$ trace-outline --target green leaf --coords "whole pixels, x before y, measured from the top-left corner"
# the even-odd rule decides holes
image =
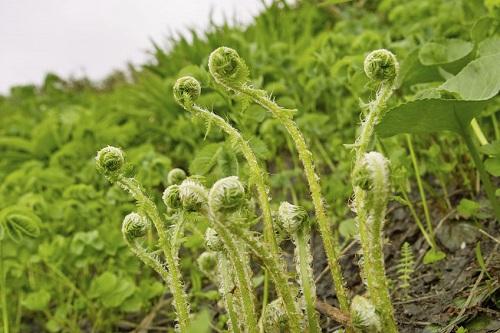
[[[500,155],[500,140],[497,140],[487,144],[480,147],[479,148],[479,149],[483,154],[495,156]]]
[[[476,202],[468,199],[462,199],[459,204],[457,208],[457,212],[462,216],[465,218],[470,218],[471,216],[475,216],[479,211],[480,207],[479,203]]]
[[[197,314],[189,327],[187,331],[187,333],[207,333],[211,331],[210,322],[211,324],[211,319],[209,314],[208,311],[204,310]]]
[[[449,131],[461,133],[462,124],[469,124],[472,119],[480,114],[486,102],[482,101],[468,101],[441,99],[423,99],[402,104],[388,111],[381,121],[376,127],[376,133],[382,137],[387,137],[402,133],[421,134],[443,131]]]
[[[37,292],[28,293],[22,301],[22,305],[26,307],[28,309],[32,311],[41,311],[47,309],[50,301],[51,297],[50,293],[46,290],[41,289],[43,290],[35,291]]]
[[[468,42],[463,40],[455,39],[450,39],[438,43],[434,42],[430,42],[422,46],[419,52],[419,59],[422,64],[428,66],[432,65],[445,64],[453,62],[465,57],[473,50],[473,43]]]
[[[472,101],[476,101],[487,100],[497,95],[500,89],[500,53],[497,53],[481,57],[471,62],[466,66],[455,76],[448,80],[440,86],[441,89],[458,94],[463,100]]]
[[[484,40],[479,44],[478,49],[478,54],[481,56],[493,55],[499,53],[500,53],[500,37],[498,36],[493,36],[495,37],[488,38]]]
[[[194,158],[191,162],[189,168],[191,174],[204,175],[208,174],[212,168],[216,165],[219,155],[222,149],[222,144],[218,143],[212,143],[207,145],[197,152]]]
[[[41,222],[40,218],[28,209],[24,207],[16,206],[10,206],[0,211],[0,223],[5,231],[5,232],[9,238],[16,242],[20,242],[25,236],[34,238],[39,236]]]
[[[90,288],[87,295],[91,298],[97,298],[110,292],[116,287],[118,279],[116,275],[110,272],[105,272],[92,281]]]
[[[484,162],[484,166],[486,170],[486,171],[495,177],[500,177],[500,156],[497,156],[493,158],[489,158]]]
[[[425,264],[429,264],[437,262],[446,258],[446,254],[443,252],[433,248],[431,248],[431,249],[427,251],[423,259],[423,263]]]
[[[480,242],[478,242],[475,249],[475,254],[479,265],[484,273],[491,279],[492,279],[488,271],[483,257],[481,249]]]

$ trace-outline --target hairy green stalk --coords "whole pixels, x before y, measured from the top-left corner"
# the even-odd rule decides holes
[[[227,254],[222,247],[212,246],[209,245],[218,244],[222,243],[214,229],[208,228],[206,233],[206,237],[209,241],[205,242],[209,251],[203,252],[197,260],[200,270],[212,280],[218,284],[220,293],[224,302],[225,307],[229,317],[228,326],[229,331],[233,333],[240,333],[241,331],[238,318],[237,300],[234,294],[236,291],[234,280],[234,276],[231,264]]]
[[[289,324],[290,332],[301,332],[301,318],[287,279],[285,274],[286,270],[285,265],[281,257],[274,255],[272,251],[260,241],[253,237],[239,225],[229,219],[227,214],[237,211],[243,203],[244,193],[243,185],[239,182],[238,178],[233,176],[221,179],[212,186],[209,196],[209,214],[216,218],[212,218],[214,228],[224,241],[233,235],[242,242],[263,262],[275,284],[275,288],[282,299]]]
[[[195,78],[187,76],[178,79],[174,87],[174,95],[177,101],[181,106],[194,115],[208,122],[214,124],[223,130],[240,149],[249,166],[251,178],[255,184],[264,222],[264,234],[266,239],[271,245],[273,251],[278,255],[279,251],[274,232],[271,211],[268,194],[269,191],[266,185],[265,178],[265,173],[259,165],[255,154],[249,144],[236,129],[221,117],[201,107],[194,103],[200,93],[201,89],[199,82]]]
[[[310,228],[307,212],[302,207],[291,204],[287,202],[281,202],[279,209],[279,220],[281,226],[292,238],[295,245],[295,257],[298,275],[300,284],[303,294],[307,319],[308,333],[317,333],[321,332],[315,307],[316,303],[316,291],[314,281],[314,276],[312,268],[312,256],[309,248]]]
[[[298,151],[299,158],[302,162],[309,187],[318,223],[329,265],[332,275],[341,309],[345,311],[349,311],[349,305],[347,291],[344,285],[336,244],[324,206],[324,201],[321,194],[321,188],[318,176],[315,171],[312,154],[308,147],[302,134],[292,118],[292,111],[279,106],[269,97],[265,91],[252,88],[248,83],[249,79],[249,75],[248,70],[244,62],[235,50],[225,47],[221,47],[212,52],[209,58],[209,71],[217,83],[228,89],[247,96],[267,110],[282,123],[292,138]]]
[[[383,226],[390,187],[388,175],[388,161],[380,154],[375,152],[367,153],[368,148],[373,138],[374,128],[382,114],[387,100],[392,94],[394,82],[398,73],[399,67],[396,57],[390,52],[386,50],[375,50],[366,57],[364,65],[365,72],[369,78],[380,83],[380,87],[375,100],[368,104],[368,112],[362,124],[360,133],[354,145],[355,153],[355,160],[352,173],[352,178],[354,193],[354,208],[356,213],[360,239],[363,253],[363,276],[366,281],[371,300],[381,317],[383,332],[394,333],[398,331],[395,321],[387,283],[385,273],[383,251]]]
[[[122,171],[125,162],[123,153],[119,148],[111,147],[107,147],[99,151],[96,158],[96,165],[98,170],[103,173],[105,177],[113,183],[117,183],[121,188],[130,193],[136,201],[139,208],[153,224],[158,234],[160,247],[163,251],[168,272],[168,284],[172,293],[174,301],[174,306],[176,310],[180,332],[187,332],[190,322],[190,312],[187,294],[184,289],[181,273],[178,264],[178,259],[173,253],[165,223],[161,218],[157,208],[153,201],[146,195],[138,182],[134,179],[123,176]]]
[[[255,311],[256,310],[251,279],[251,272],[246,259],[236,241],[231,234],[231,233],[221,226],[225,225],[220,221],[227,219],[226,215],[239,209],[244,202],[244,190],[242,185],[237,181],[237,177],[227,177],[225,183],[216,182],[213,186],[209,194],[205,187],[198,182],[187,178],[180,186],[180,198],[183,205],[184,209],[190,209],[206,215],[210,221],[211,227],[215,230],[217,237],[221,240],[223,245],[234,268],[237,283],[240,293],[242,306],[243,310],[244,326],[247,332],[254,333],[258,333],[257,319]],[[219,245],[214,245],[217,241],[213,235],[209,240],[206,236],[206,243],[210,244],[211,250],[222,247]]]

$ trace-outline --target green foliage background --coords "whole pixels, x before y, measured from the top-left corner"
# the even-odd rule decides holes
[[[498,46],[499,19],[500,3],[489,0],[384,0],[380,1],[353,1],[336,5],[336,1],[305,1],[293,6],[279,1],[270,6],[247,27],[213,26],[203,35],[192,32],[190,36],[169,40],[168,47],[153,46],[150,64],[113,74],[99,84],[83,80],[65,80],[49,73],[42,86],[14,86],[8,95],[0,97],[0,209],[12,207],[36,214],[40,219],[41,237],[15,242],[5,237],[3,254],[7,273],[7,301],[14,328],[22,331],[74,332],[91,330],[107,332],[128,328],[124,318],[140,321],[165,289],[156,276],[142,265],[127,249],[120,233],[121,220],[135,207],[128,196],[106,182],[95,170],[94,157],[97,150],[107,145],[123,147],[132,166],[131,171],[157,200],[166,186],[166,174],[173,167],[180,167],[213,180],[238,173],[245,179],[246,166],[217,129],[206,130],[205,125],[191,119],[172,99],[172,85],[180,75],[194,75],[205,88],[199,102],[228,119],[248,137],[258,156],[267,163],[271,178],[274,203],[291,196],[307,199],[305,184],[293,146],[279,124],[261,109],[226,94],[212,83],[206,69],[208,54],[217,47],[223,45],[235,48],[248,63],[255,85],[269,90],[280,104],[298,110],[295,117],[316,156],[329,209],[344,236],[348,235],[352,226],[349,209],[351,156],[344,144],[353,143],[359,123],[360,101],[367,101],[374,93],[362,71],[363,57],[371,50],[384,47],[395,53],[402,63],[402,80],[393,104],[427,93],[428,89],[438,86],[477,56],[478,45],[485,40]],[[417,144],[422,173],[428,180],[426,185],[432,200],[443,195],[438,185],[442,182],[451,189],[463,189],[468,197],[474,196],[474,170],[465,148],[455,136],[446,134],[420,136]],[[201,232],[192,229],[181,256],[185,279],[189,285],[195,311],[218,298],[216,292],[204,290],[204,281],[194,262],[202,246]],[[390,156],[397,187],[410,189],[413,169],[401,137],[383,140],[383,150]],[[478,121],[489,138],[499,139],[495,113],[500,107],[496,97]],[[440,211],[443,200],[436,200]],[[311,209],[306,199],[302,204]]]

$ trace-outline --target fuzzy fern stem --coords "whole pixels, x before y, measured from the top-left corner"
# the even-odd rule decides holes
[[[374,135],[374,128],[382,114],[388,99],[392,94],[399,69],[399,65],[395,56],[387,50],[376,50],[369,54],[365,60],[364,67],[366,75],[372,80],[380,82],[380,87],[377,93],[376,99],[368,104],[368,112],[362,124],[360,133],[354,145],[355,159],[352,174],[352,178],[354,193],[354,205],[364,260],[363,275],[366,281],[370,297],[376,309],[380,313],[382,322],[383,332],[394,333],[398,331],[395,321],[387,283],[385,275],[382,232],[390,186],[388,176],[388,161],[380,154],[375,152],[367,153]]]
[[[273,226],[271,211],[268,194],[269,191],[266,185],[265,177],[265,173],[259,165],[258,161],[254,153],[247,140],[243,138],[239,131],[232,126],[220,116],[201,107],[194,103],[198,94],[190,95],[185,92],[190,90],[184,88],[187,84],[200,86],[197,80],[191,77],[183,77],[178,80],[174,88],[174,95],[180,105],[195,116],[200,118],[209,123],[213,123],[224,131],[236,144],[239,147],[249,166],[251,177],[255,185],[257,191],[258,199],[262,212],[264,227],[264,232],[266,240],[270,243],[273,251],[278,255],[279,249],[275,237]]]
[[[330,223],[327,217],[323,199],[321,193],[321,188],[318,175],[315,172],[312,154],[308,147],[302,134],[292,118],[291,111],[281,107],[271,100],[265,91],[252,88],[248,84],[249,79],[248,74],[248,70],[244,62],[235,50],[225,47],[221,47],[212,52],[209,59],[209,71],[217,83],[228,89],[247,96],[267,110],[282,123],[292,138],[299,154],[299,158],[302,162],[309,187],[318,223],[329,265],[333,278],[338,299],[342,310],[348,312],[349,310],[349,305],[346,287],[344,285],[336,244],[330,227]]]
[[[228,214],[236,211],[240,208],[233,203],[238,200],[242,204],[240,195],[244,193],[244,189],[237,177],[226,177],[216,182],[212,187],[210,191],[208,205],[209,206],[208,213],[212,218],[214,228],[219,234],[224,241],[231,240],[231,235],[244,243],[249,250],[262,260],[275,284],[276,289],[279,295],[282,299],[289,323],[290,332],[301,332],[301,317],[285,273],[286,269],[281,257],[277,256],[261,241],[253,237],[239,225],[230,219]]]
[[[291,236],[295,245],[295,257],[298,275],[304,299],[308,328],[308,333],[317,333],[321,332],[315,307],[316,303],[316,291],[314,281],[314,276],[312,268],[312,256],[309,248],[310,228],[307,212],[302,207],[291,204],[287,202],[281,202],[279,209],[278,219],[282,228]]]
[[[223,183],[219,183],[218,190],[218,195],[211,194],[219,181],[215,183],[211,190],[210,199],[209,194],[204,186],[198,182],[187,178],[180,186],[181,201],[184,207],[193,206],[192,204],[186,205],[186,202],[197,202],[195,211],[203,214],[207,216],[212,227],[224,245],[234,269],[237,283],[241,296],[241,300],[243,311],[244,325],[247,331],[251,333],[257,333],[258,329],[252,283],[250,273],[250,269],[244,255],[240,251],[238,244],[229,231],[222,227],[224,224],[220,221],[226,219],[226,214],[236,210],[243,201],[242,190],[243,186],[234,180],[236,177],[228,177],[230,181]],[[208,239],[206,243],[214,243],[215,239]]]
[[[138,182],[133,178],[125,177],[122,173],[124,162],[123,152],[119,148],[111,147],[107,147],[99,151],[96,158],[96,164],[97,168],[110,182],[118,184],[121,188],[129,193],[136,201],[139,208],[153,224],[158,234],[159,240],[159,244],[164,253],[168,274],[168,284],[171,290],[178,319],[180,333],[187,332],[190,322],[190,313],[188,299],[187,295],[184,289],[181,273],[178,264],[178,259],[173,253],[165,224],[161,218],[157,208],[153,201],[146,195]]]

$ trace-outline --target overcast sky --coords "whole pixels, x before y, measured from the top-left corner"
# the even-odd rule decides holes
[[[165,37],[174,33],[185,31],[187,27],[195,27],[201,29],[207,27],[211,9],[215,22],[222,22],[224,17],[235,18],[240,22],[246,23],[262,9],[261,0],[0,0],[0,93],[6,93],[9,87],[16,84],[40,83],[47,72],[53,72],[64,77],[71,75],[79,77],[84,74],[93,79],[100,79],[114,69],[124,68],[127,61],[140,63],[147,59],[146,51],[151,47],[150,38],[161,45],[165,45]]]

